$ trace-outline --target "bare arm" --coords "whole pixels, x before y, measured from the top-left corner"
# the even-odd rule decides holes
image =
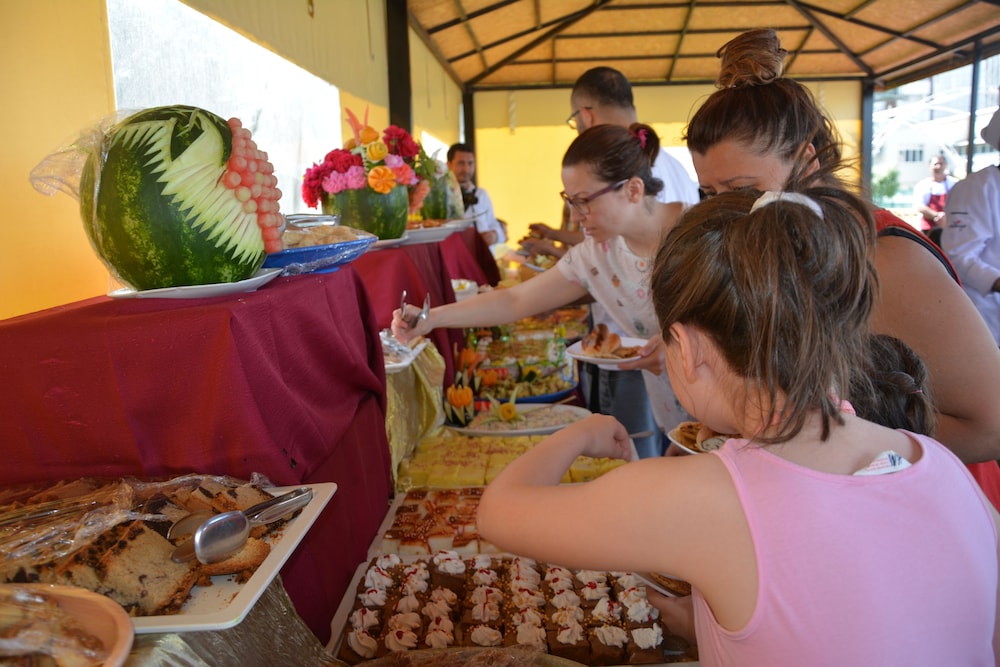
[[[432,308],[426,321],[418,321],[415,327],[408,326],[403,320],[399,310],[394,311],[391,327],[396,337],[404,342],[418,335],[424,335],[433,329],[442,327],[457,328],[500,325],[562,306],[581,298],[588,293],[585,288],[565,278],[559,270],[551,270],[540,273],[530,280],[510,288],[493,290],[453,304]],[[405,314],[412,320],[420,310],[411,304]]]
[[[726,627],[740,627],[753,608],[757,587],[756,564],[749,532],[737,494],[721,460],[713,456],[698,456],[643,459],[620,467],[585,484],[560,485],[560,479],[578,455],[627,457],[627,438],[624,427],[610,416],[594,415],[557,432],[508,465],[485,490],[476,515],[480,533],[506,551],[575,568],[668,572],[689,581],[701,591]]]
[[[967,463],[1000,459],[1000,410],[996,409],[995,400],[1000,394],[1000,352],[981,317],[965,293],[949,276],[939,261],[917,243],[901,237],[881,237],[878,242],[876,259],[881,291],[873,318],[874,331],[902,339],[922,358],[928,368],[931,393],[937,409],[937,425],[934,437],[946,445]]]

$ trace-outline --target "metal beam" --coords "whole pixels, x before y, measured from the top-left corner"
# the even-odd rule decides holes
[[[797,10],[810,24],[827,38],[863,72],[869,76],[874,76],[873,70],[862,60],[828,28],[820,21],[801,3],[796,0],[786,0],[788,5]]]
[[[389,122],[412,133],[412,86],[410,77],[411,73],[408,36],[408,22],[406,0],[385,0],[387,59],[389,63],[388,81],[389,93]]]
[[[469,79],[468,84],[472,86],[530,50],[552,37],[560,33],[582,19],[608,4],[612,0],[594,0],[594,4],[586,9],[577,12],[566,17],[563,22],[496,63],[479,74]]]

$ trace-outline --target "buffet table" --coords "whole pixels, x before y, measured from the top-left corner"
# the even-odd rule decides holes
[[[330,618],[385,514],[391,489],[389,452],[386,439],[385,377],[375,314],[358,273],[350,266],[333,273],[280,278],[252,293],[196,299],[113,299],[100,297],[0,321],[0,374],[4,379],[0,408],[5,460],[0,472],[0,486],[93,476],[165,477],[192,472],[228,475],[248,479],[257,472],[278,486],[333,480],[340,489],[282,570],[284,584],[299,614],[322,642],[328,640]]]

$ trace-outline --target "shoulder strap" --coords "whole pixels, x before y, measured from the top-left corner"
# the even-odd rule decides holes
[[[956,283],[962,284],[955,270],[950,261],[941,249],[925,236],[913,230],[903,226],[889,225],[879,230],[877,235],[880,237],[891,236],[907,238],[918,243],[934,255],[942,264],[946,269],[951,277]]]

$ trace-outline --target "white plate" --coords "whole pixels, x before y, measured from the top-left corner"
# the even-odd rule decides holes
[[[375,251],[383,249],[396,247],[404,244],[408,237],[409,232],[408,230],[403,232],[402,237],[391,239],[381,239],[377,241],[371,246],[369,247],[369,251]]]
[[[454,229],[457,231],[461,231],[475,224],[476,220],[475,216],[470,218],[467,218],[449,221],[444,225]]]
[[[129,616],[119,604],[107,597],[79,587],[50,584],[0,584],[0,588],[5,595],[16,590],[24,590],[44,595],[50,598],[84,630],[100,639],[109,654],[102,667],[119,667],[124,664],[132,647],[134,635]]]
[[[271,488],[269,492],[277,495],[304,486],[313,489],[313,498],[300,514],[269,539],[272,551],[245,584],[236,583],[231,576],[212,576],[212,586],[197,586],[191,590],[193,594],[177,614],[171,615],[136,617],[131,620],[136,634],[227,629],[238,625],[246,616],[284,564],[337,490],[337,484],[330,482]]]
[[[667,434],[669,440],[683,451],[690,454],[699,454],[704,452],[689,447],[682,443],[677,435],[679,427],[676,427]]]
[[[398,362],[392,363],[385,363],[385,372],[387,375],[397,373],[410,366],[414,360],[418,357],[427,345],[429,341],[424,339],[414,347],[411,351],[405,358]]]
[[[275,278],[282,272],[281,268],[260,269],[253,277],[238,282],[183,286],[145,290],[138,290],[128,287],[119,289],[108,293],[109,297],[117,299],[144,298],[160,298],[183,299],[203,298],[251,292]]]
[[[452,227],[447,224],[443,224],[439,226],[423,229],[407,229],[407,237],[401,245],[411,245],[421,243],[439,242],[458,230],[454,227]]]
[[[503,437],[554,433],[570,424],[563,424],[541,427],[504,430],[496,430],[461,427],[445,424],[451,429],[459,433],[472,436],[499,436]],[[591,415],[591,411],[581,407],[568,405],[554,405],[556,412],[566,412],[575,415],[578,420]],[[522,405],[517,403],[516,407],[519,413],[527,412],[551,406],[554,404],[536,403]]]
[[[589,356],[583,353],[582,348],[582,341],[578,341],[567,348],[566,353],[568,356],[577,360],[598,365],[607,366],[606,370],[619,370],[618,365],[623,362],[635,360],[635,357],[627,359],[597,357]],[[625,347],[641,346],[645,345],[648,341],[644,339],[628,337],[621,337],[621,345]]]

